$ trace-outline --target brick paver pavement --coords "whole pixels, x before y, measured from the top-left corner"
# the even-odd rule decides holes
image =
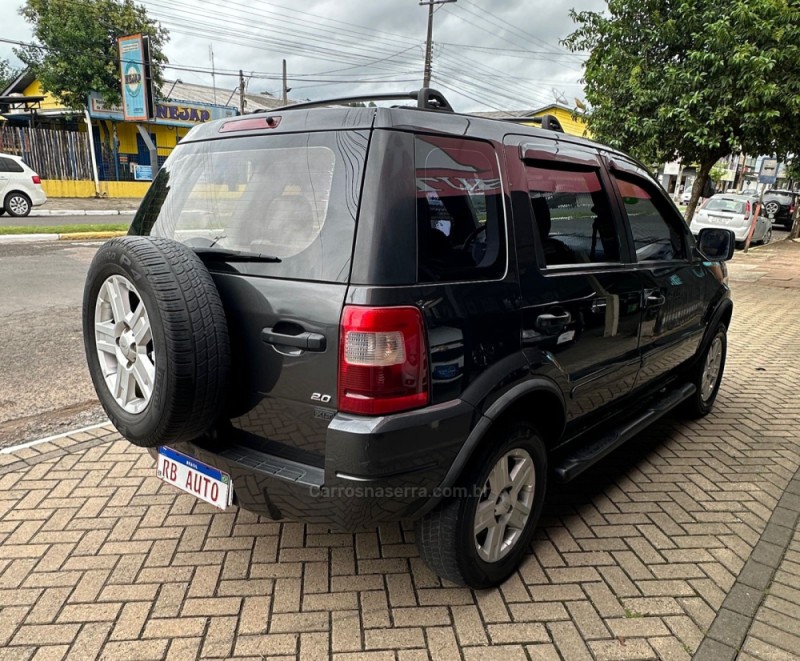
[[[518,573],[499,589],[477,592],[441,583],[418,559],[410,526],[393,525],[354,534],[331,533],[325,527],[273,522],[237,509],[221,513],[155,478],[153,459],[105,427],[0,456],[0,659],[161,659],[293,657],[351,659],[645,659],[734,658],[788,658],[800,648],[800,538],[797,533],[800,494],[798,441],[800,365],[795,353],[800,343],[798,269],[800,246],[784,242],[737,257],[731,268],[736,305],[726,376],[714,413],[699,422],[664,419],[572,485],[553,489],[531,552]]]

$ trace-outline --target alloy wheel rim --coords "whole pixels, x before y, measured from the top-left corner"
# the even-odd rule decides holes
[[[505,557],[518,542],[530,518],[535,492],[536,479],[534,462],[530,454],[522,448],[515,448],[501,457],[491,470],[482,490],[476,509],[473,525],[475,547],[480,558],[489,563],[495,563]]]
[[[722,356],[722,340],[718,335],[713,341],[706,356],[705,365],[702,378],[701,389],[701,396],[704,402],[709,400],[713,392],[718,380],[721,368]]]
[[[133,283],[122,275],[111,275],[101,285],[95,305],[94,330],[96,349],[106,386],[117,404],[127,413],[136,414],[144,410],[151,400],[154,386],[156,364],[151,325],[146,307]]]
[[[778,210],[778,204],[773,202],[772,203],[768,203],[765,208],[768,214],[777,214]]]
[[[28,209],[28,203],[26,199],[21,196],[16,195],[11,197],[9,201],[9,207],[11,212],[16,215],[22,215],[26,213]]]

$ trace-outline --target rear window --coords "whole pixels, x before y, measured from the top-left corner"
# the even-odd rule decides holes
[[[504,211],[502,190],[496,155],[491,145],[473,140],[435,136],[425,136],[416,138],[415,153],[415,167],[417,202],[418,280],[422,282],[489,279],[495,279],[504,276],[506,263]]]
[[[746,211],[746,202],[744,201],[728,198],[718,198],[714,197],[709,200],[705,206],[705,210],[710,211],[715,211],[726,212],[736,214],[744,214]]]
[[[197,143],[183,143],[177,147],[151,186],[133,222],[131,233],[173,238],[192,247],[247,251],[278,257],[281,262],[237,264],[237,268],[256,275],[346,283],[348,278],[368,134],[359,130],[315,133],[236,137]]]

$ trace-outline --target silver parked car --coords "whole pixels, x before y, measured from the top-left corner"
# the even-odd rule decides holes
[[[690,225],[691,232],[696,235],[703,229],[709,227],[721,227],[733,231],[736,242],[742,244],[746,241],[751,225],[756,206],[754,198],[746,195],[728,194],[717,194],[708,199],[704,205],[695,213]],[[762,213],[758,220],[750,243],[766,244],[772,239],[772,221]]]

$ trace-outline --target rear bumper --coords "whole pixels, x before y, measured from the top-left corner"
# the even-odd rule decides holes
[[[216,438],[170,445],[175,449],[229,474],[232,478],[235,504],[243,508],[276,519],[285,519],[324,524],[343,530],[356,530],[371,527],[384,522],[413,518],[431,500],[444,495],[439,488],[469,433],[477,414],[472,406],[459,400],[387,417],[369,418],[337,414],[328,427],[324,465],[309,465],[264,452],[231,431]]]
[[[36,186],[31,192],[31,203],[33,207],[37,207],[43,205],[47,201],[47,197],[45,193],[40,186]]]
[[[733,232],[737,242],[742,242],[746,240],[750,227],[749,223],[742,226],[729,226],[718,223],[707,222],[700,220],[693,220],[690,226],[690,230],[696,237],[701,230],[706,228],[721,229],[727,229]]]

